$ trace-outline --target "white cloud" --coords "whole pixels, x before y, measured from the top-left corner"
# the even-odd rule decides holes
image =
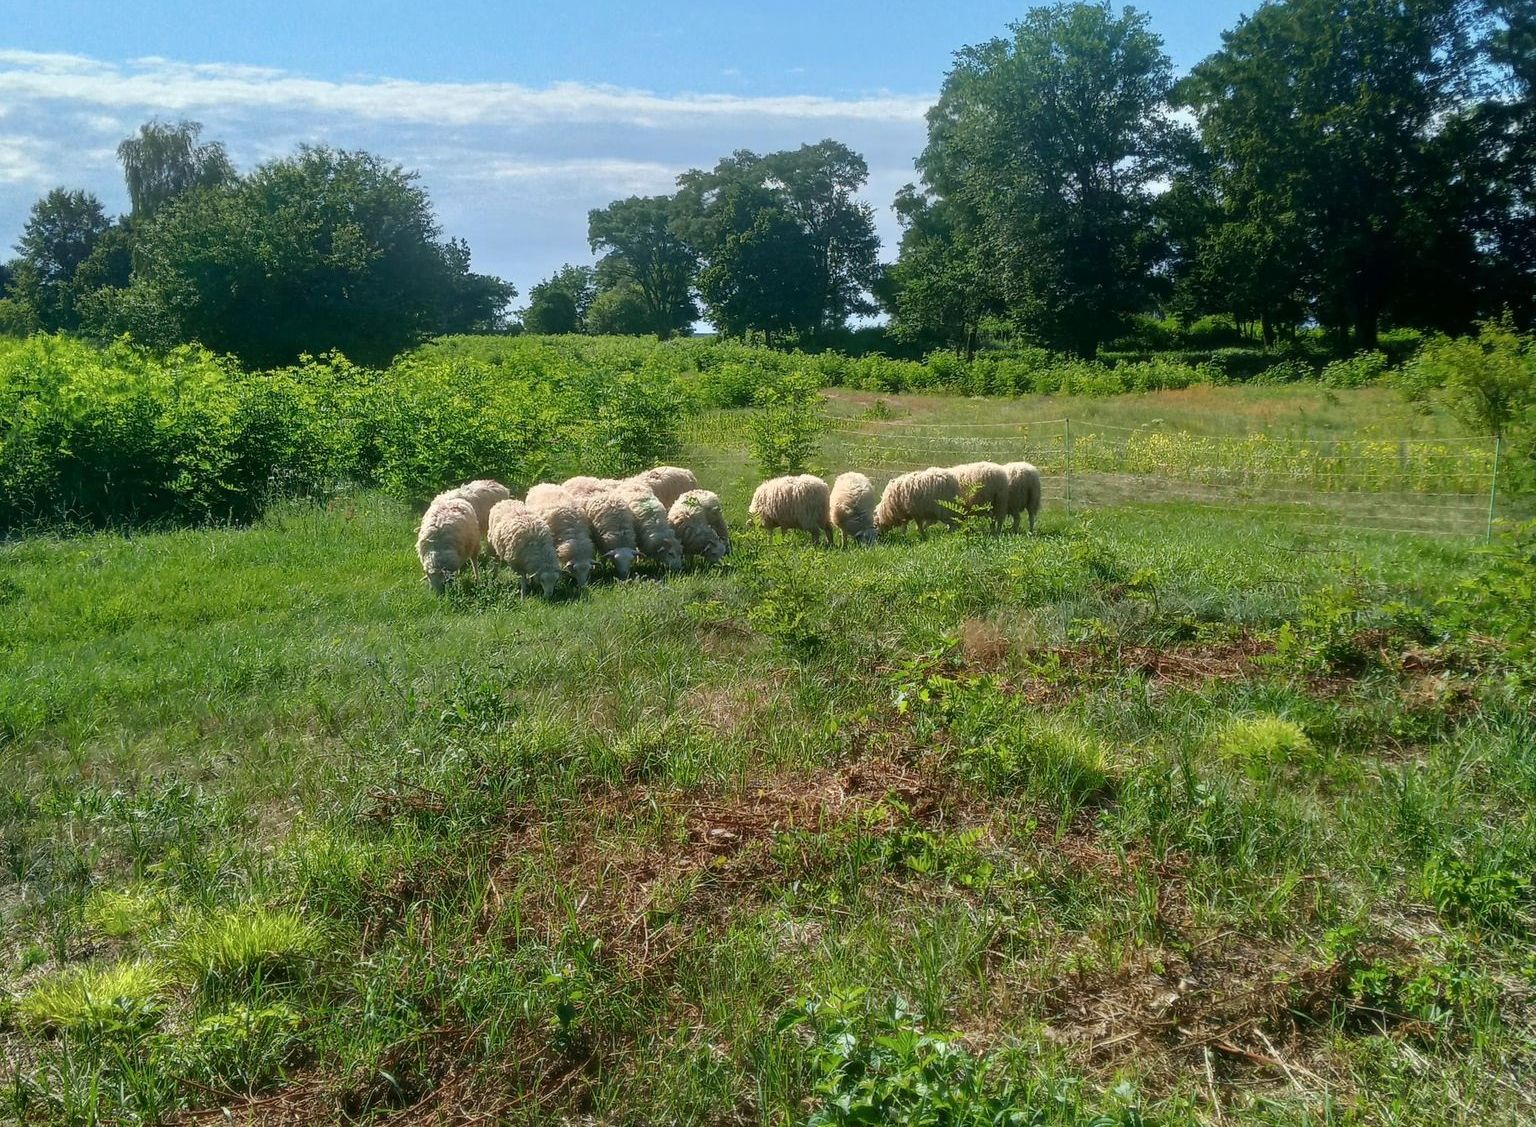
[[[309,142],[372,150],[419,171],[448,233],[469,239],[478,268],[510,278],[523,290],[565,261],[587,261],[586,211],[625,195],[667,192],[682,170],[706,166],[740,147],[766,152],[834,136],[865,155],[873,171],[868,193],[890,254],[896,230],[889,210],[894,186],[913,178],[912,159],[923,144],[927,96],[878,91],[855,99],[805,95],[755,96],[710,92],[671,95],[566,82],[538,88],[511,83],[424,82],[365,76],[332,81],[259,66],[146,57],[116,63],[76,55],[0,50],[0,185],[0,243],[18,234],[33,197],[55,184],[87,188],[100,195],[110,210],[127,207],[113,146],[150,117],[197,119],[205,124],[205,137],[225,141],[237,166],[247,168]]]

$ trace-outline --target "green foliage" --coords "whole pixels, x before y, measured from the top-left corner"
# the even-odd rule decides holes
[[[240,1003],[200,1019],[187,1037],[169,1041],[164,1051],[165,1063],[180,1075],[190,1077],[200,1084],[254,1095],[282,1079],[286,1068],[306,1049],[300,1014],[282,1003],[257,1007]]]
[[[1148,184],[1161,166],[1170,132],[1165,123],[1171,64],[1145,16],[1129,7],[1115,13],[1110,4],[1062,3],[1030,10],[1008,37],[961,49],[943,84],[940,100],[928,115],[928,142],[917,163],[929,197],[945,203],[953,239],[980,247],[970,258],[955,263],[943,256],[944,270],[994,270],[1002,277],[1002,303],[1012,320],[1034,339],[1090,358],[1122,318],[1147,307],[1157,249]]]
[[[651,331],[651,321],[645,296],[639,285],[627,282],[599,293],[594,299],[587,317],[589,331],[596,335],[618,335],[639,336]]]
[[[663,340],[685,331],[699,314],[691,295],[696,269],[695,256],[677,230],[678,206],[671,196],[631,197],[589,212],[588,233],[590,250],[607,252],[598,269],[615,284],[626,283],[636,286],[646,308],[649,330]]]
[[[488,323],[513,295],[510,286],[468,274],[468,250],[461,244],[443,241],[426,194],[415,182],[416,176],[367,153],[303,147],[296,156],[272,161],[228,185],[182,193],[156,210],[141,232],[131,302],[106,302],[98,312],[109,322],[90,326],[98,336],[113,336],[134,326],[109,320],[117,314],[152,306],[174,327],[175,337],[237,356],[250,367],[291,363],[303,355],[340,351],[356,362],[383,363],[434,333]]]
[[[1476,848],[1468,860],[1451,852],[1430,855],[1423,866],[1422,892],[1446,919],[1521,935],[1526,927],[1526,914],[1534,907],[1533,875],[1526,875],[1530,859],[1512,855],[1500,848]]]
[[[101,888],[94,890],[86,900],[82,908],[83,921],[89,930],[109,939],[143,939],[156,927],[166,921],[169,911],[169,898],[163,890],[145,886],[130,886],[121,889]]]
[[[1219,733],[1217,747],[1221,755],[1251,772],[1265,772],[1273,767],[1299,765],[1313,757],[1314,748],[1305,731],[1296,723],[1274,714],[1233,718]]]
[[[539,334],[564,334],[584,331],[589,310],[594,300],[594,272],[588,267],[567,265],[545,280],[530,288],[530,306],[520,315],[524,331]]]
[[[1482,434],[1509,436],[1532,447],[1535,430],[1535,340],[1533,334],[1519,334],[1509,316],[1482,322],[1475,337],[1453,338],[1435,336],[1427,341],[1395,381],[1409,398],[1420,400],[1436,397],[1472,431]]]
[[[115,1039],[135,1037],[160,1023],[168,978],[163,967],[149,961],[128,961],[111,964],[90,964],[65,968],[36,983],[17,1003],[17,1014],[27,1026],[44,1032]]]
[[[1010,1087],[997,1083],[988,1062],[975,1057],[951,1035],[926,1032],[901,999],[892,997],[879,1015],[868,1016],[863,991],[852,990],[805,1001],[779,1018],[778,1031],[807,1026],[814,1038],[810,1053],[814,1077],[813,1095],[818,1107],[806,1121],[807,1127],[841,1127],[858,1124],[897,1123],[989,1127],[1027,1120],[1024,1109],[1013,1109]]]
[[[1536,542],[1533,522],[1506,530],[1479,556],[1480,566],[1457,582],[1450,591],[1438,600],[1435,613],[1440,626],[1456,635],[1493,639],[1504,649],[1517,670],[1528,672],[1527,683],[1533,688],[1536,650]]]
[[[8,290],[10,299],[28,310],[31,318],[45,331],[72,330],[80,326],[80,294],[75,283],[77,271],[88,261],[99,242],[113,228],[99,200],[89,193],[56,188],[34,203],[16,248],[21,255]]]
[[[766,477],[806,472],[826,425],[823,400],[817,380],[804,373],[794,373],[755,389],[754,404],[758,409],[750,421],[750,442],[758,468]]]
[[[153,120],[140,126],[138,134],[120,143],[116,152],[122,166],[134,218],[140,220],[147,218],[169,201],[190,190],[226,185],[236,177],[222,142],[197,143],[203,127],[200,123],[186,120],[172,123]]]
[[[1360,351],[1351,358],[1333,361],[1322,370],[1320,378],[1322,383],[1332,388],[1357,388],[1367,386],[1378,381],[1386,371],[1386,358],[1382,352]]]
[[[321,951],[322,930],[295,912],[252,905],[236,909],[224,909],[189,919],[168,947],[167,956],[178,972],[210,996],[255,989],[264,984],[293,982]]]

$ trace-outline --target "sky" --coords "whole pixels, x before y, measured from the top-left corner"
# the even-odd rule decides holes
[[[895,255],[898,229],[889,205],[898,188],[914,179],[913,160],[925,143],[924,117],[957,48],[1003,34],[1026,5],[992,0],[790,0],[784,3],[580,2],[303,2],[7,0],[0,26],[0,253],[8,253],[35,198],[54,186],[89,189],[114,213],[128,207],[114,148],[149,118],[200,120],[205,138],[223,140],[239,170],[288,153],[303,142],[369,149],[420,173],[446,233],[469,240],[475,269],[508,278],[522,293],[565,262],[588,262],[586,212],[623,196],[669,192],[677,175],[743,148],[766,152],[833,137],[863,154],[872,172],[867,190],[888,259]],[[1180,73],[1204,56],[1252,5],[1226,0],[1159,0],[1143,5]]]

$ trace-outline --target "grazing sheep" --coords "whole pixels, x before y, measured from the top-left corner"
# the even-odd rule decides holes
[[[699,484],[693,472],[686,468],[667,466],[658,466],[633,476],[627,480],[644,485],[652,491],[666,510],[671,508],[681,495],[689,491],[699,489]]]
[[[604,479],[586,476],[575,476],[564,481],[561,486],[577,499],[593,494],[613,490],[623,483],[614,479]]]
[[[525,504],[533,513],[544,521],[552,535],[559,564],[574,580],[579,589],[586,588],[592,573],[594,562],[593,540],[588,518],[571,494],[559,486],[543,483],[532,487],[526,497]]]
[[[651,490],[644,486],[633,482],[623,484],[614,491],[630,508],[636,523],[637,544],[643,554],[662,563],[671,571],[678,571],[683,565],[683,548],[669,523],[668,513]]]
[[[1021,514],[1024,510],[1028,514],[1029,532],[1035,531],[1035,521],[1042,503],[1042,484],[1040,471],[1028,462],[1013,462],[1005,465],[1010,485],[1007,512],[1013,519],[1013,531],[1019,532]]]
[[[836,479],[831,490],[829,506],[830,523],[840,529],[842,546],[847,546],[852,538],[860,545],[870,545],[875,543],[877,535],[874,518],[878,496],[871,481],[866,475],[856,472],[847,472]]]
[[[669,523],[678,537],[685,555],[702,557],[709,563],[716,563],[729,553],[730,542],[720,500],[714,492],[695,489],[684,493],[675,501],[668,514]]]
[[[952,468],[959,482],[959,499],[968,513],[984,511],[989,512],[992,530],[998,533],[1003,527],[1009,499],[1009,477],[1003,466],[991,462],[981,461],[959,465]]]
[[[477,517],[480,536],[486,536],[490,511],[499,502],[513,497],[511,491],[501,483],[490,479],[482,479],[469,482],[440,494],[434,500],[445,498],[459,498],[471,503]]]
[[[603,558],[611,560],[620,579],[626,579],[637,554],[637,535],[636,520],[628,503],[617,493],[610,491],[600,491],[578,497],[578,503],[588,521],[592,536]]]
[[[546,598],[551,596],[561,575],[553,539],[547,524],[521,501],[509,499],[494,505],[489,517],[488,542],[496,558],[516,571],[521,593],[526,595],[531,578],[539,583]]]
[[[425,576],[435,594],[442,592],[450,579],[469,563],[475,574],[475,560],[480,550],[481,538],[475,508],[464,498],[441,496],[429,505],[420,525],[416,547]]]
[[[883,492],[875,514],[875,522],[879,533],[905,528],[910,521],[915,521],[923,538],[930,523],[941,523],[951,530],[956,524],[955,511],[960,490],[957,475],[950,469],[932,467],[903,474],[889,481]]]
[[[815,547],[819,542],[820,533],[825,533],[831,546],[834,540],[829,507],[830,490],[827,484],[813,474],[777,477],[761,483],[755,491],[749,507],[749,516],[757,518],[765,530],[802,530],[811,533]]]

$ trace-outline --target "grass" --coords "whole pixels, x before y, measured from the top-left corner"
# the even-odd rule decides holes
[[[1038,1123],[1531,1122],[1534,1114],[1533,552],[1315,525],[1284,512],[1175,504],[1045,512],[1037,535],[910,535],[865,551],[819,551],[742,532],[725,566],[539,602],[488,579],[430,598],[412,556],[413,510],[373,494],[276,509],[253,527],[24,540],[0,547],[0,837],[0,985],[13,1000],[4,1026],[0,1117],[33,1122],[163,1122],[193,1108],[315,1122],[838,1123],[876,1118],[975,1123],[1015,1111]],[[150,1020],[100,1022],[99,998],[153,999]],[[717,480],[738,522],[748,496],[738,467]]]

